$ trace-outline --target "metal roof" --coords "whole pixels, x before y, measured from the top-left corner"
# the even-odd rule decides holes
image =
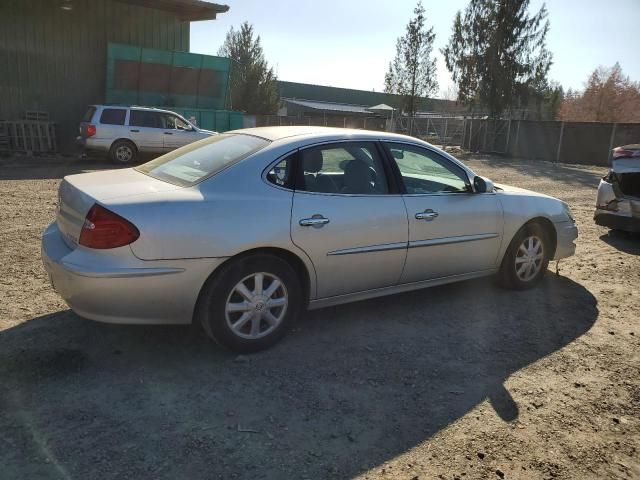
[[[117,0],[123,3],[131,4],[174,13],[182,20],[191,21],[210,20],[215,19],[218,13],[224,13],[229,10],[229,6],[214,3],[210,3],[202,0]]]
[[[315,110],[331,112],[359,113],[364,114],[371,113],[367,111],[367,106],[350,104],[346,104],[329,102],[306,100],[283,98],[284,102],[290,103],[307,108]]]

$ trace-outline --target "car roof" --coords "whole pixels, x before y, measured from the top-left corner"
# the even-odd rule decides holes
[[[273,126],[271,127],[260,127],[248,128],[230,131],[225,133],[235,133],[246,134],[260,137],[272,141],[303,136],[318,139],[324,138],[331,139],[338,137],[347,138],[352,137],[382,139],[410,141],[414,143],[421,144],[425,143],[416,138],[398,134],[381,131],[318,126]]]
[[[149,107],[134,105],[110,104],[94,104],[89,107],[113,108],[142,110],[149,111],[165,113],[169,113],[179,115],[175,112],[170,110],[155,108],[157,107]]]

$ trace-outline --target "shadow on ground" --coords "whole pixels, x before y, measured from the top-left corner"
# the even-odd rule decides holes
[[[609,230],[608,232],[600,236],[601,240],[622,252],[635,255],[640,255],[640,234],[628,232],[612,230]]]
[[[310,312],[302,317],[293,333],[273,349],[248,357],[237,357],[209,343],[195,327],[135,327],[105,325],[83,320],[68,311],[37,318],[0,333],[0,444],[0,463],[7,478],[348,478],[412,449],[487,399],[505,423],[517,419],[520,410],[503,384],[508,376],[567,345],[590,329],[598,314],[595,298],[582,286],[566,278],[549,275],[538,289],[522,292],[502,291],[484,279]]]

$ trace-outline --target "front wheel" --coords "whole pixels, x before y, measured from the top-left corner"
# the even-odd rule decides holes
[[[201,294],[197,311],[198,318],[207,334],[221,345],[240,353],[250,353],[265,349],[276,343],[288,330],[298,314],[302,303],[302,292],[296,272],[286,261],[276,256],[265,254],[258,254],[235,260],[224,266],[205,285]]]
[[[541,281],[547,269],[551,247],[544,229],[538,224],[525,225],[515,236],[506,252],[498,275],[501,284],[505,287],[520,290],[531,288]]]

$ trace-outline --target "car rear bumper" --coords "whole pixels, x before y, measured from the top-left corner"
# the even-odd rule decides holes
[[[555,224],[557,237],[556,248],[554,260],[559,260],[568,257],[575,255],[576,246],[575,241],[578,237],[578,230],[576,225],[572,222],[564,222]]]
[[[187,324],[191,322],[198,295],[207,278],[225,259],[201,259],[166,261],[143,261],[135,257],[128,246],[110,251],[88,249],[83,247],[71,250],[64,241],[57,226],[54,222],[45,231],[42,238],[42,260],[53,287],[75,313],[86,318],[109,323],[130,324]]]
[[[107,152],[111,149],[112,139],[103,139],[91,137],[87,138],[80,136],[76,137],[76,144],[82,148],[86,150],[93,151],[98,151]]]
[[[609,212],[601,212],[597,210],[594,216],[595,224],[612,229],[633,232],[640,232],[640,217],[621,215]]]

